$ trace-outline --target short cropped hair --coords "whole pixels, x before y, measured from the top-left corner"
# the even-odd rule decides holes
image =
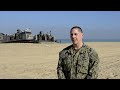
[[[83,29],[82,31],[81,27],[77,26],[75,26],[71,28],[71,31],[76,28],[82,33],[83,33]]]

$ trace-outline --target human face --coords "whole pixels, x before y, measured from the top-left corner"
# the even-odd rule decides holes
[[[72,29],[70,33],[71,39],[71,40],[73,43],[74,44],[78,44],[82,42],[83,35],[84,34],[77,29],[79,28],[75,28],[73,29]]]

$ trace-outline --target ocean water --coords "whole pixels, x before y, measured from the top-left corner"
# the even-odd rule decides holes
[[[82,41],[87,42],[120,42],[120,39],[85,39]],[[63,43],[72,43],[70,39],[59,39],[56,41]]]

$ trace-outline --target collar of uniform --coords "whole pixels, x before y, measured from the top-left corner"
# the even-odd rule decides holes
[[[68,54],[72,55],[74,53],[73,50],[73,46],[72,44],[67,52]]]
[[[82,54],[84,53],[84,50],[83,50],[86,45],[83,43],[83,44],[79,51],[81,55]]]
[[[70,48],[67,52],[70,54],[74,54],[74,49],[72,44]],[[81,48],[80,48],[78,52],[80,52],[80,54],[83,54],[84,51],[82,50],[85,46],[84,42]]]

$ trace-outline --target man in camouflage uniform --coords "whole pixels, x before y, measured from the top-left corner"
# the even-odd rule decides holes
[[[73,44],[67,47],[61,51],[59,53],[59,59],[58,63],[57,70],[58,79],[97,79],[98,75],[98,73],[99,67],[98,69],[99,58],[97,52],[92,48],[87,45],[86,45],[82,42],[83,36],[83,32],[81,28],[77,26],[73,27],[72,27],[70,32],[71,36],[71,40],[73,43]]]

